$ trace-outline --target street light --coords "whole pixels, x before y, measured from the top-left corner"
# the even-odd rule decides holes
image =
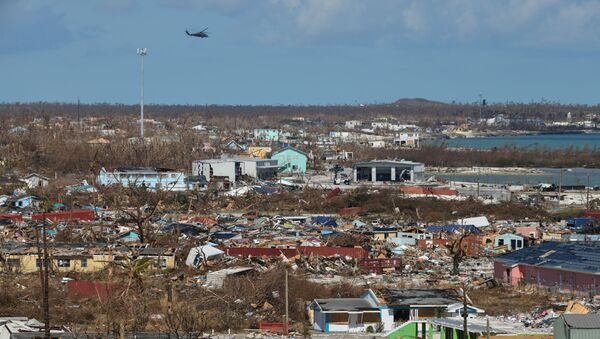
[[[144,58],[147,54],[147,48],[139,48],[137,49],[137,53],[141,58],[141,90],[140,109],[140,113],[141,117],[140,121],[141,127],[141,136],[142,142],[144,139]]]

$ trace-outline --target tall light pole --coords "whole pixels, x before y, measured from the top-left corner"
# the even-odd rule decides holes
[[[139,48],[137,49],[137,53],[141,58],[141,88],[140,109],[140,113],[141,117],[140,122],[141,130],[141,136],[142,142],[144,139],[144,58],[147,54],[147,48]]]
[[[479,111],[480,123],[482,120],[482,108],[483,104],[482,93],[479,93]]]

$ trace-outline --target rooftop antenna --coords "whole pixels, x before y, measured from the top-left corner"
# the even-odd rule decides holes
[[[142,142],[144,138],[144,58],[147,54],[147,48],[139,48],[137,49],[137,53],[141,58],[141,87],[140,110],[140,124],[141,130],[140,128]]]

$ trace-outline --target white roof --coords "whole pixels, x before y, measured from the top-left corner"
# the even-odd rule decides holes
[[[487,217],[483,216],[478,216],[480,217],[473,217],[469,218],[459,219],[456,222],[456,224],[461,225],[472,225],[479,228],[480,227],[485,227],[490,226],[490,222],[488,221]]]
[[[197,256],[200,255],[203,261],[203,254],[208,261],[219,256],[224,255],[222,254],[226,253],[217,248],[209,245],[202,245],[204,246],[195,247],[190,250],[187,258],[186,259],[186,265],[194,267],[194,262]]]

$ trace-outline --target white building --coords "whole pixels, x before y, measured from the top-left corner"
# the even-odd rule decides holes
[[[260,179],[268,179],[276,176],[279,168],[278,161],[271,159],[249,158],[223,158],[221,159],[215,159],[197,160],[192,163],[192,174],[196,176],[203,175],[210,182],[213,177],[227,177],[230,182],[236,182],[241,180],[245,176]]]
[[[396,135],[393,141],[394,146],[407,147],[418,147],[419,145],[419,133],[411,132],[407,132],[409,133],[402,133],[396,134]]]
[[[49,180],[47,177],[40,175],[36,173],[32,173],[21,179],[20,180],[26,184],[29,189],[32,189],[38,187],[45,187],[49,184]]]
[[[186,175],[182,172],[159,168],[141,167],[121,167],[109,172],[106,169],[102,168],[97,178],[97,183],[102,186],[121,185],[124,187],[135,186],[146,187],[150,189],[173,191],[183,191],[188,190],[188,185],[186,179]]]
[[[348,129],[354,129],[358,127],[362,126],[362,122],[358,120],[350,120],[345,122],[345,127]]]

